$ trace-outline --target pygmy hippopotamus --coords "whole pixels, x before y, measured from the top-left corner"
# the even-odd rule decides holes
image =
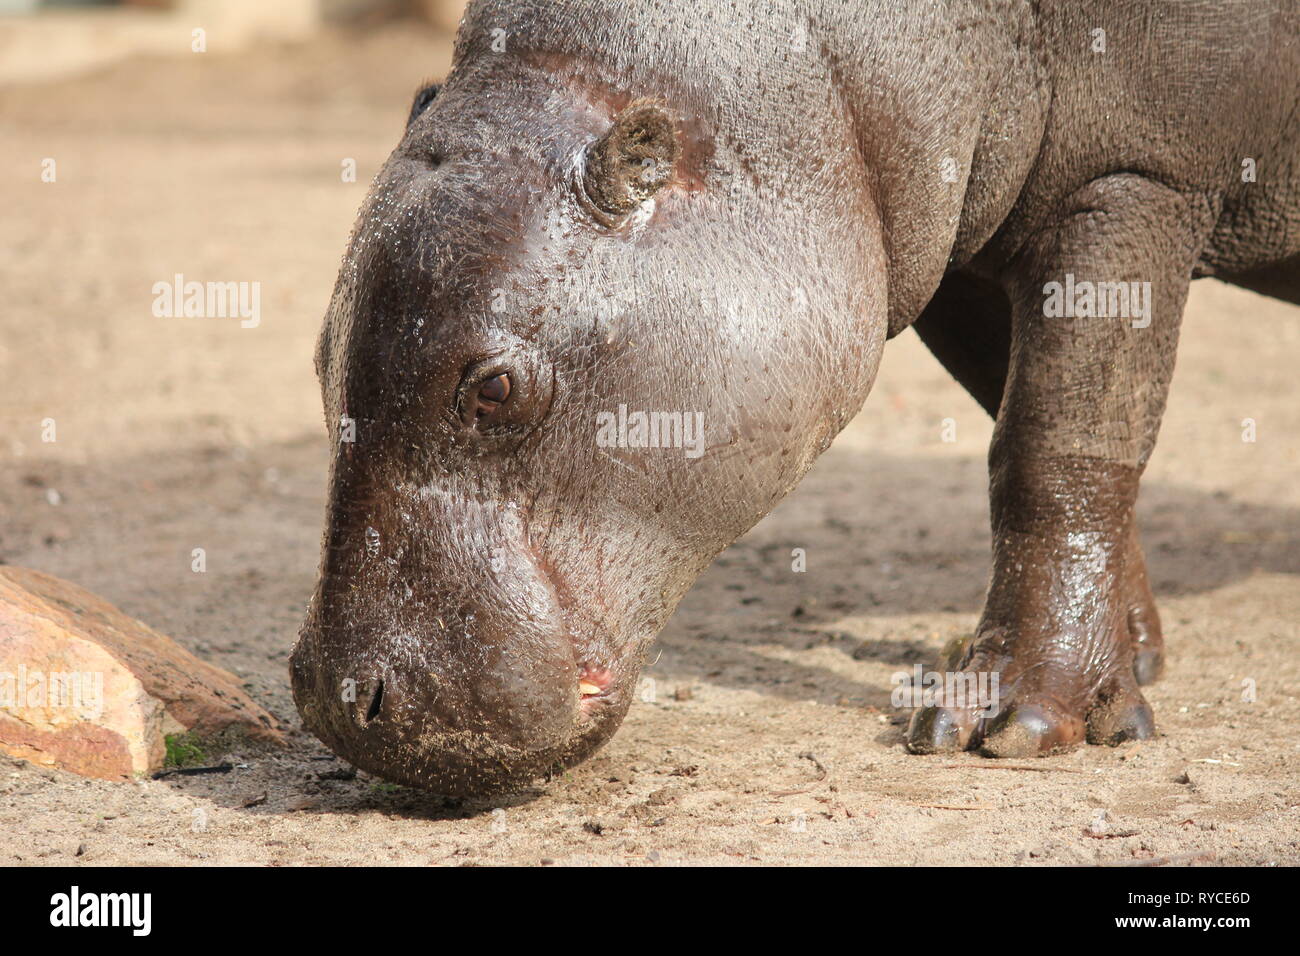
[[[979,625],[943,667],[1000,678],[996,707],[941,698],[914,712],[906,739],[916,753],[967,749],[1002,758],[1150,737],[1155,722],[1139,686],[1159,676],[1164,646],[1133,515],[1139,480],[1157,438],[1190,279],[1209,276],[1300,303],[1300,8],[1291,0],[1082,0],[1058,2],[772,0],[752,7],[719,0],[475,0],[462,21],[449,77],[418,92],[403,138],[372,184],[341,268],[316,355],[333,452],[320,579],[291,662],[294,695],[307,728],[361,769],[450,796],[491,794],[583,760],[613,734],[628,708],[645,653],[685,592],[714,557],[773,508],[865,401],[887,340],[910,327],[997,422],[989,455],[994,569]]]

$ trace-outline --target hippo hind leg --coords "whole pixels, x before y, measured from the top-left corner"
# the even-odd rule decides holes
[[[1220,279],[1234,285],[1293,304],[1300,305],[1300,254],[1296,254],[1285,260],[1239,273],[1218,275]]]

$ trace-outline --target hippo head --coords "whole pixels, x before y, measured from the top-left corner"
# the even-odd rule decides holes
[[[884,255],[848,130],[828,123],[809,145],[795,142],[806,131],[767,129],[739,103],[712,104],[693,77],[638,76],[575,53],[537,53],[522,27],[511,34],[514,53],[495,50],[492,23],[470,11],[447,84],[420,92],[403,139],[371,185],[341,269],[316,354],[333,452],[319,582],[291,663],[295,699],[307,727],[349,762],[386,778],[448,795],[478,795],[516,786],[584,758],[611,736],[634,698],[645,653],[680,599],[716,554],[772,509],[861,404],[872,381],[884,335]]]

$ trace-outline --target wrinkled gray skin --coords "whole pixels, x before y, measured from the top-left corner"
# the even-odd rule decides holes
[[[995,568],[983,620],[948,666],[1001,674],[1002,706],[994,717],[949,702],[917,711],[908,735],[911,748],[1022,755],[1152,734],[1151,714],[1137,686],[1160,672],[1161,636],[1132,517],[1138,477],[1156,441],[1189,277],[1211,275],[1299,301],[1300,205],[1300,19],[1294,2],[774,2],[756,5],[656,0],[479,1],[466,13],[448,82],[414,117],[366,200],[338,280],[316,357],[335,451],[320,582],[291,665],[296,699],[307,726],[347,760],[390,779],[449,794],[489,794],[583,759],[611,735],[625,714],[647,648],[702,569],[786,495],[866,398],[887,338],[915,324],[924,341],[999,421],[990,453]],[[591,202],[626,183],[592,183],[594,145],[627,126],[630,103],[670,118],[668,142],[643,147],[672,172],[627,212],[608,216]],[[1152,282],[1152,322],[1043,316],[1043,283],[1075,279]],[[704,413],[706,451],[600,447],[596,416],[619,408]],[[470,415],[483,377],[505,372],[512,391],[482,420]],[[1242,182],[1244,158],[1256,161],[1258,181]]]

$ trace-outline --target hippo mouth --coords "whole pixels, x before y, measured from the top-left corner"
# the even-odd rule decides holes
[[[578,683],[580,715],[589,719],[609,699],[613,684],[613,674],[608,668],[591,664],[582,664],[579,669]]]
[[[325,546],[326,561],[292,660],[294,696],[306,728],[355,766],[389,780],[453,797],[484,795],[522,787],[586,759],[614,733],[629,707],[640,660],[627,651],[642,647],[594,615],[590,595],[575,590],[532,545],[515,512],[462,496],[413,489],[404,500],[433,509],[418,514],[422,535],[389,534],[390,548],[428,584],[419,595],[407,582],[414,576],[392,571],[365,551],[333,544],[354,540],[362,519],[333,528]],[[450,544],[435,535],[462,528]],[[486,566],[482,556],[504,551]]]
[[[553,697],[538,704],[530,694],[518,695],[517,674],[527,673],[516,667],[497,668],[486,686],[497,689],[494,696],[456,697],[458,681],[428,681],[433,667],[392,667],[401,654],[390,652],[377,637],[368,647],[364,664],[335,651],[339,631],[308,625],[293,658],[294,694],[306,728],[356,767],[389,780],[450,797],[485,797],[522,788],[585,760],[614,734],[631,702],[627,684],[636,670],[612,663],[601,651],[577,652],[568,665],[568,686],[551,684]],[[358,674],[355,696],[344,702],[336,690],[351,674]]]

